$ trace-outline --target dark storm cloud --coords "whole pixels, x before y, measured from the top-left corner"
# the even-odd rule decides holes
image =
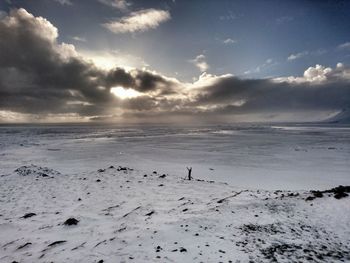
[[[114,86],[121,86],[135,89],[141,92],[155,91],[159,89],[166,88],[173,86],[165,78],[146,71],[135,70],[128,72],[121,68],[117,68],[109,72],[99,69],[93,64],[85,60],[76,53],[74,46],[66,44],[57,44],[58,31],[50,22],[43,18],[33,16],[23,9],[12,10],[10,14],[0,21],[0,109],[24,113],[78,113],[82,115],[97,115],[121,105],[121,101],[110,93],[110,88]],[[146,105],[144,102],[139,105]]]
[[[121,68],[117,68],[112,70],[107,74],[106,81],[106,85],[109,87],[120,85],[124,87],[132,88],[140,92],[147,92],[158,91],[164,94],[174,93],[173,88],[178,84],[173,81],[169,80],[162,76],[148,71],[137,70],[133,70],[128,72]]]
[[[16,9],[0,20],[0,111],[10,111],[19,113],[44,114],[72,114],[106,120],[122,110],[124,116],[132,118],[152,118],[157,121],[165,120],[172,121],[177,115],[181,119],[195,118],[204,120],[224,115],[245,114],[250,113],[254,114],[264,112],[274,116],[280,112],[307,111],[311,110],[332,111],[350,107],[350,69],[342,64],[333,69],[318,65],[308,68],[302,77],[291,77],[275,79],[243,79],[230,75],[216,76],[205,73],[194,83],[185,83],[145,70],[116,68],[108,71],[100,69],[77,53],[72,45],[57,42],[58,31],[47,19],[33,16],[23,9]],[[110,93],[111,88],[119,86],[138,91],[139,97],[122,99]]]
[[[68,100],[82,100],[90,102],[110,100],[110,97],[107,91],[101,91],[96,88],[103,73],[90,64],[84,61],[75,55],[74,47],[64,44],[58,45],[56,41],[57,37],[57,29],[45,19],[34,17],[23,9],[13,10],[9,16],[0,21],[0,51],[0,73],[2,76],[0,95],[1,108],[23,112],[66,112],[65,105]]]
[[[279,82],[269,79],[241,79],[234,77],[228,77],[226,78],[218,79],[215,83],[203,88],[198,94],[193,104],[196,105],[215,105],[224,107],[227,113],[238,112],[267,111],[282,111],[305,110],[335,110],[350,107],[350,81],[345,79],[338,79],[330,76],[330,80],[319,83],[307,82],[293,82],[283,81]]]
[[[117,68],[115,69],[110,71],[107,75],[105,80],[106,82],[106,86],[108,86],[110,87],[116,84],[117,83],[122,86],[125,87],[131,87],[135,86],[135,82],[133,77],[127,72],[123,69],[121,68]]]

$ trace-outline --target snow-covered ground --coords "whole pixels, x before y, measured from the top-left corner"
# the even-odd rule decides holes
[[[167,127],[65,126],[0,126],[0,262],[216,262],[350,262],[350,197],[336,198],[334,192],[312,193],[310,189],[323,190],[332,188],[340,184],[350,185],[350,128],[345,126],[340,127],[287,125],[249,125],[175,128]],[[194,180],[190,181],[184,179],[187,173],[186,166],[193,167]],[[78,219],[77,225],[64,225],[68,218]]]
[[[350,126],[338,126],[272,125],[247,125],[195,127],[137,126],[124,127],[100,125],[70,125],[14,126],[0,126],[0,174],[9,173],[19,166],[33,163],[38,165],[47,166],[68,174],[96,170],[111,163],[117,163],[149,172],[155,169],[164,173],[182,175],[186,173],[186,166],[192,166],[195,178],[225,182],[244,188],[297,190],[304,189],[325,189],[341,184],[345,185],[350,184]]]
[[[350,261],[350,198],[335,199],[333,193],[323,194],[322,198],[306,201],[312,194],[307,191],[269,191],[241,189],[224,183],[196,180],[189,181],[177,176],[161,174],[157,172],[146,173],[114,165],[102,168],[98,171],[84,172],[74,175],[66,175],[57,171],[32,165],[20,168],[10,174],[0,177],[0,262],[339,262]],[[79,221],[76,225],[65,225],[64,222],[71,217]]]

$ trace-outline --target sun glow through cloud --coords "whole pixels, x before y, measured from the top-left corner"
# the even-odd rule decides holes
[[[127,89],[120,86],[116,87],[111,88],[110,92],[116,96],[121,99],[128,99],[137,97],[141,95],[141,93],[133,89],[129,88],[127,88]]]

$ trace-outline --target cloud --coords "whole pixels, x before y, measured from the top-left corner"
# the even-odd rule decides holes
[[[303,77],[294,77],[292,76],[288,77],[276,78],[275,80],[277,81],[293,83],[308,83],[306,82],[315,83],[321,83],[325,82],[328,78],[334,74],[334,70],[332,68],[323,66],[318,64],[313,67],[310,67],[304,71]],[[339,69],[343,68],[343,64],[339,63],[338,62],[336,69],[340,70]]]
[[[290,16],[284,16],[280,17],[276,19],[276,23],[279,25],[284,24],[290,22],[294,20],[294,17]]]
[[[98,68],[76,52],[73,45],[57,42],[58,30],[48,21],[41,17],[35,17],[24,9],[14,9],[4,18],[0,22],[0,49],[4,52],[0,52],[0,110],[29,114],[77,114],[81,116],[92,116],[110,113],[123,106],[118,98],[110,93],[111,87],[122,86],[144,92],[156,94],[161,98],[165,94],[171,93],[175,81],[148,71],[134,69],[129,72],[119,67],[109,71]]]
[[[303,77],[293,77],[295,76],[275,78],[274,80],[278,82],[287,82],[292,84],[294,83],[301,84],[305,83],[309,83],[315,86],[332,83],[335,87],[339,81],[343,83],[350,82],[350,69],[342,63],[337,63],[336,68],[327,67],[317,64],[313,67],[310,67],[304,71]]]
[[[303,57],[304,57],[310,53],[307,51],[302,51],[304,52],[295,53],[297,54],[292,54],[288,56],[287,61],[291,61],[302,58]]]
[[[237,41],[230,38],[226,38],[228,39],[223,40],[223,44],[227,45],[231,45],[237,43]]]
[[[74,45],[58,42],[58,29],[44,18],[34,16],[23,9],[14,9],[6,16],[0,20],[0,112],[0,120],[5,121],[36,121],[40,120],[75,121],[87,120],[154,121],[160,122],[204,120],[202,121],[237,120],[255,121],[260,120],[286,120],[287,116],[292,116],[300,121],[311,112],[335,112],[345,108],[350,108],[350,68],[339,62],[335,68],[318,65],[306,69],[303,75],[277,78],[255,79],[244,79],[228,74],[218,76],[203,72],[195,82],[187,83],[165,76],[153,71],[133,68],[127,69],[117,66],[107,69],[101,68],[75,50]],[[209,68],[202,53],[191,61],[203,71]],[[112,89],[138,95],[118,97],[118,93],[111,93]],[[273,60],[267,59],[265,65],[274,64]]]
[[[209,68],[209,66],[207,62],[206,63],[206,59],[205,55],[201,54],[197,56],[195,56],[197,57],[189,61],[192,63],[202,72],[204,72],[208,70]]]
[[[108,70],[113,69],[117,64],[124,68],[145,68],[149,66],[142,58],[137,56],[116,50],[80,50],[80,54],[85,57],[83,58],[89,59],[97,66],[104,69]]]
[[[338,49],[343,50],[350,50],[350,42],[346,42],[344,43],[339,45],[338,48]]]
[[[157,28],[160,24],[170,19],[171,17],[169,12],[164,10],[150,9],[145,9],[140,11],[134,12],[127,16],[125,16],[118,20],[103,24],[103,26],[112,32],[116,34],[120,33],[124,33],[143,32],[148,30]]]
[[[333,111],[337,109],[348,108],[350,104],[350,69],[339,63],[336,68],[332,69],[325,67],[317,66],[307,69],[304,74],[303,80],[298,81],[294,81],[290,78],[280,79],[241,79],[237,77],[228,75],[224,76],[215,76],[213,75],[205,76],[207,80],[203,82],[193,91],[195,99],[192,100],[192,106],[206,108],[212,113],[230,114],[255,113],[270,113],[279,114],[285,112],[303,112],[312,110],[327,111]],[[320,78],[318,76],[326,76]]]
[[[278,62],[274,61],[272,58],[268,58],[264,63],[252,69],[245,71],[244,74],[247,75],[255,73],[259,73],[264,70],[268,68],[270,68],[274,66],[278,65]]]
[[[72,5],[72,4],[71,0],[53,0],[61,4],[62,5]]]
[[[130,5],[131,7],[131,3],[125,0],[97,0],[101,3],[111,7],[119,10],[125,12],[126,10],[127,12]]]
[[[7,14],[5,11],[0,10],[0,19],[4,18]]]
[[[86,38],[81,37],[77,36],[72,37],[73,40],[81,42],[86,42]]]

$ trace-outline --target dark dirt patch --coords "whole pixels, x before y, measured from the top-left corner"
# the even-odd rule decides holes
[[[243,233],[251,234],[250,233],[258,232],[270,234],[285,233],[281,228],[279,225],[275,224],[257,225],[259,224],[245,224],[239,229],[241,229]]]

